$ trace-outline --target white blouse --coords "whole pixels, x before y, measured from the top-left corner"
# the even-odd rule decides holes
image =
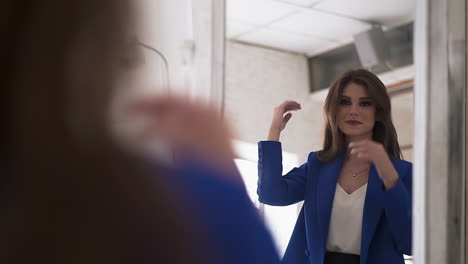
[[[360,255],[362,222],[364,204],[367,188],[367,183],[349,195],[337,182],[331,216],[327,244],[327,251]]]

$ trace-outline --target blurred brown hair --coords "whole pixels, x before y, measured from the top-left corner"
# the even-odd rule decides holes
[[[2,60],[1,69],[4,75],[1,80],[2,130],[2,177],[8,177],[8,182],[2,190],[2,202],[0,261],[4,263],[203,263],[190,236],[190,228],[183,224],[174,204],[170,203],[169,194],[158,180],[158,172],[145,161],[123,151],[112,139],[108,123],[108,106],[114,78],[118,72],[119,58],[128,27],[132,22],[130,1],[106,0],[27,0],[23,1],[9,0],[2,2],[0,23]]]
[[[373,100],[376,108],[376,121],[373,130],[373,140],[382,144],[391,158],[401,159],[402,157],[398,142],[396,130],[393,124],[391,116],[391,103],[385,86],[375,74],[363,69],[351,70],[345,72],[333,82],[330,88],[326,99],[324,108],[325,120],[325,125],[323,149],[319,153],[318,157],[321,161],[328,162],[334,159],[339,155],[346,151],[346,143],[343,133],[339,130],[336,119],[337,107],[340,101],[344,87],[351,83],[361,85],[366,88],[369,95]]]

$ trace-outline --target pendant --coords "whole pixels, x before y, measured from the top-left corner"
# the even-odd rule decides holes
[[[352,173],[352,176],[355,177],[356,175],[356,173]]]

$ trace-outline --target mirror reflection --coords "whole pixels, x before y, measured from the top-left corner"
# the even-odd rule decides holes
[[[264,142],[257,148],[257,142],[270,139],[276,140],[278,135],[271,137],[271,127],[275,125],[275,110],[278,117],[290,112],[292,116],[280,134],[282,161],[283,168],[279,173],[284,175],[294,168],[302,165],[310,158],[309,153],[324,150],[325,119],[324,106],[330,87],[346,70],[362,68],[374,73],[383,84],[391,104],[391,121],[396,131],[398,144],[403,160],[412,162],[413,98],[414,71],[413,52],[413,27],[416,1],[381,1],[377,4],[371,1],[307,0],[227,0],[226,37],[226,94],[225,107],[227,115],[231,118],[237,131],[237,163],[247,187],[252,200],[259,209],[274,238],[280,256],[287,252],[285,257],[293,258],[295,245],[288,247],[297,219],[303,217],[303,196],[293,202],[271,201],[259,202],[257,179],[263,172],[258,169],[258,150],[264,158],[273,147]],[[345,197],[361,190],[364,194],[361,200],[370,197],[371,188],[363,191],[374,177],[384,181],[378,171],[377,160],[369,159],[354,163],[350,155],[339,167],[336,189],[344,186]],[[339,93],[345,100],[338,103],[334,111],[342,107],[362,106],[362,99],[370,99],[372,107],[381,108],[375,98],[374,86],[349,93],[343,85]],[[360,249],[361,245],[370,246],[360,234],[350,234],[355,240],[354,244],[323,244],[330,251],[359,254],[372,252]],[[340,212],[333,202],[327,209],[333,220],[312,216],[322,222],[319,227],[312,223],[306,224],[323,230],[324,221],[335,226],[323,235],[327,241],[337,241],[335,235]],[[410,254],[409,250],[401,249],[389,254],[399,254],[401,258],[390,263],[411,263],[411,258],[402,254]],[[359,137],[353,140],[336,121],[336,126],[344,135],[347,145],[351,141],[362,141]],[[369,229],[364,208],[364,220],[357,220],[364,229]],[[359,180],[349,182],[343,175],[346,171],[350,171],[351,178]],[[351,218],[342,216],[342,225],[347,225]],[[377,219],[378,225],[388,225],[387,221]],[[397,165],[393,165],[399,175],[404,175]],[[358,109],[357,114],[358,123],[363,115]],[[306,252],[317,250],[308,244]],[[401,229],[407,237],[411,229]],[[375,119],[377,123],[382,122],[377,112]],[[276,202],[286,206],[270,206]],[[307,203],[322,203],[305,199]],[[393,153],[385,152],[391,160]],[[335,187],[329,190],[336,195]],[[338,198],[327,194],[328,199]],[[269,160],[259,160],[267,165]],[[305,258],[304,249],[299,254]],[[366,200],[366,207],[373,205]],[[276,193],[281,191],[270,186]],[[370,236],[363,230],[362,235]],[[355,83],[367,86],[359,81]]]
[[[288,263],[405,263],[411,253],[411,222],[412,90],[414,75],[412,55],[413,1],[380,1],[378,6],[367,0],[350,3],[336,0],[231,0],[227,1],[226,89],[222,91],[218,82],[223,74],[218,60],[223,48],[215,32],[218,2],[177,0],[155,1],[72,0],[68,1],[9,1],[4,6],[0,30],[9,40],[2,42],[4,77],[1,90],[3,131],[0,156],[3,200],[1,251],[5,263],[104,263],[278,263],[280,255]],[[235,149],[232,143],[232,127],[237,128]],[[221,111],[233,124],[220,118]],[[196,96],[217,102],[207,103]]]

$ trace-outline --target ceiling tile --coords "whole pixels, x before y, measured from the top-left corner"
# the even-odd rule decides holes
[[[233,20],[228,20],[226,24],[226,37],[229,39],[235,38],[235,37],[252,30],[257,26]]]
[[[414,16],[416,8],[415,0],[381,0],[377,1],[373,0],[355,0],[351,1],[347,0],[326,0],[314,6],[314,9],[322,10],[357,18],[368,21],[378,22],[386,26],[397,26],[414,20]]]
[[[283,2],[292,4],[304,7],[308,7],[312,6],[317,3],[321,1],[322,0],[280,0]]]
[[[332,50],[337,48],[343,46],[343,44],[339,42],[330,42],[330,44],[329,45],[325,45],[320,48],[312,50],[306,53],[307,58],[308,57],[311,57],[316,56],[320,54],[325,53]]]
[[[279,2],[271,0],[227,0],[227,20],[235,20],[257,25],[264,25],[276,20],[289,14],[293,12],[299,8],[292,5]]]
[[[364,31],[370,28],[370,24],[355,20],[312,10],[304,10],[272,24],[270,27],[308,35],[320,37],[326,39],[343,43],[351,42],[354,34]]]
[[[270,29],[272,28],[261,28],[241,36],[238,39],[246,42],[260,45],[279,49],[283,50],[290,51],[307,54],[313,53],[324,48],[332,45],[336,45],[336,43],[318,38],[304,35],[281,31]]]

